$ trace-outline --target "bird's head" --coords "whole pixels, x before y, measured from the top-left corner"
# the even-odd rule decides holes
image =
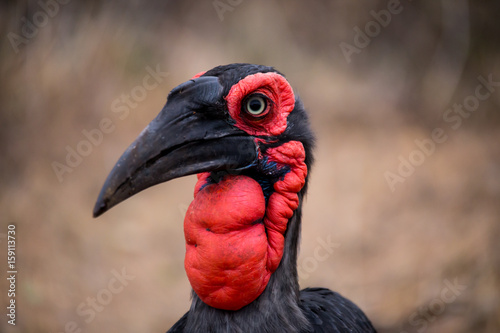
[[[185,268],[194,291],[206,304],[219,309],[236,310],[252,302],[263,292],[271,276],[277,269],[283,256],[288,223],[299,206],[306,189],[307,175],[312,162],[313,135],[310,130],[308,118],[300,101],[283,75],[271,67],[246,64],[233,64],[213,68],[174,88],[169,94],[164,108],[122,155],[108,177],[97,200],[94,210],[95,218],[122,201],[151,186],[186,175],[199,174],[195,190],[195,197],[186,214],[184,225],[186,240]]]

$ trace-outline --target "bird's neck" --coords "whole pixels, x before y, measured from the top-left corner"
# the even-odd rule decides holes
[[[226,174],[219,179],[214,180],[209,173],[200,174],[195,193],[195,197],[186,214],[184,225],[186,244],[185,269],[194,291],[206,304],[219,309],[238,310],[255,300],[264,290],[273,272],[268,265],[269,258],[268,243],[264,222],[266,209],[266,202],[262,189],[258,182],[247,176]]]
[[[300,142],[290,141],[279,146],[266,149],[266,156],[259,159],[259,170],[272,184],[272,192],[266,195],[262,183],[247,175],[225,175],[219,178],[209,173],[200,174],[195,190],[195,197],[186,214],[185,222],[186,252],[185,268],[194,291],[193,302],[187,321],[201,332],[217,331],[226,325],[234,328],[228,332],[268,332],[280,332],[282,327],[287,332],[293,332],[295,328],[304,326],[307,322],[299,307],[299,290],[296,264],[301,215],[302,190],[306,182],[307,172],[304,149]]]
[[[285,249],[279,266],[272,275],[264,291],[256,300],[237,311],[232,311],[217,309],[205,304],[194,291],[192,304],[186,320],[185,332],[308,332],[310,326],[299,305],[299,289],[297,269],[297,246],[300,232],[301,216],[301,209],[300,204],[293,216],[289,221],[285,237]]]

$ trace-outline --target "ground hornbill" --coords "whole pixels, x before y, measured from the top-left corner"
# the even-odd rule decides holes
[[[308,173],[313,161],[312,151],[314,140],[307,115],[302,104],[283,75],[272,67],[247,64],[233,64],[217,67],[197,75],[173,89],[168,96],[165,107],[123,154],[108,177],[98,198],[93,215],[98,216],[120,202],[153,185],[186,175],[198,174],[193,199],[185,216],[184,227],[186,246],[185,269],[193,290],[191,309],[167,332],[330,332],[371,332],[375,331],[368,319],[358,307],[337,293],[321,288],[309,288],[299,291],[297,268],[297,256],[301,219],[301,205],[307,186]]]

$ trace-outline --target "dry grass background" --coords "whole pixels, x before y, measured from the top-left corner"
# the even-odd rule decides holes
[[[192,197],[195,176],[179,179],[147,190],[95,220],[91,218],[92,208],[103,181],[121,153],[163,106],[169,90],[199,72],[225,63],[246,62],[272,65],[284,72],[307,107],[318,138],[317,157],[305,206],[300,258],[301,286],[324,286],[340,292],[362,307],[381,332],[500,332],[500,140],[499,87],[455,131],[442,119],[445,111],[474,92],[479,74],[500,82],[498,4],[493,2],[401,1],[404,10],[347,64],[338,43],[353,43],[353,28],[373,20],[369,11],[387,9],[387,1],[329,2],[241,1],[219,18],[212,2],[132,1],[105,2],[96,0],[61,5],[57,13],[16,53],[7,37],[10,31],[20,35],[24,17],[30,18],[42,9],[37,1],[1,3],[0,88],[0,212],[0,239],[2,276],[6,277],[6,225],[17,225],[17,326],[8,325],[4,313],[0,322],[1,332],[63,332],[72,321],[83,332],[164,332],[188,309],[190,288],[183,267],[184,245],[182,226],[183,214]],[[399,154],[406,157],[417,148],[413,140],[428,138],[434,128],[442,127],[449,137],[392,193],[383,175],[387,171],[397,172]],[[97,128],[104,117],[112,119],[115,129],[59,183],[50,163],[64,163],[67,145],[74,148],[85,138],[81,131]],[[112,102],[141,84],[149,66],[170,74],[121,120],[111,107]],[[135,277],[89,322],[75,311],[79,305],[108,287],[114,268]],[[438,305],[446,280],[459,282],[467,288],[442,310]],[[338,245],[326,260],[319,262],[314,252],[321,242],[328,239]],[[6,309],[8,285],[5,278],[0,279],[1,307]]]

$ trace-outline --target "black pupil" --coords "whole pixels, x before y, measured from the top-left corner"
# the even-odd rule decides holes
[[[250,110],[256,112],[260,110],[262,106],[262,101],[259,99],[258,99],[255,98],[250,101],[249,106]]]

